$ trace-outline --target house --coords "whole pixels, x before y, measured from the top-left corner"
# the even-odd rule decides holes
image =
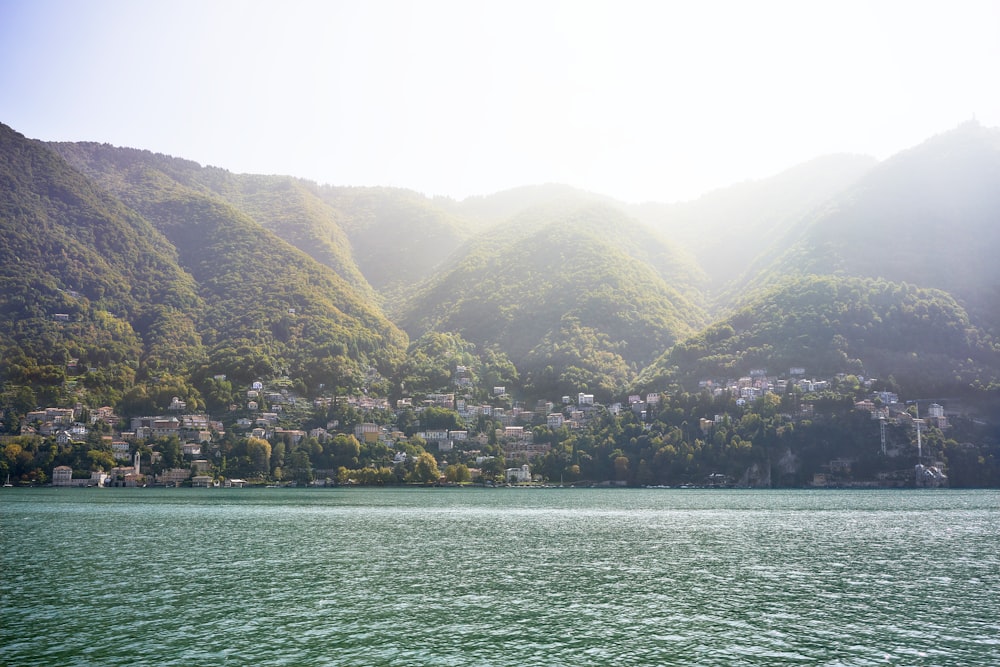
[[[171,468],[160,473],[157,477],[157,482],[168,486],[177,485],[191,477],[191,471],[186,468]]]
[[[131,456],[130,447],[129,443],[124,441],[113,441],[111,444],[112,454],[115,459],[125,461],[129,460]]]
[[[189,442],[182,445],[182,452],[185,457],[191,457],[200,456],[202,453],[202,448],[200,443]]]
[[[52,486],[68,486],[72,485],[72,467],[63,465],[55,467],[52,472]]]
[[[381,430],[381,428],[376,423],[360,423],[355,426],[354,433],[355,436],[359,441],[369,443],[374,443],[378,441],[378,436]]]
[[[519,441],[528,440],[530,441],[532,437],[532,433],[529,429],[527,432],[523,426],[506,426],[501,434],[497,434],[505,438]]]
[[[292,429],[274,428],[274,437],[282,439],[287,436],[291,444],[296,445],[300,443],[306,436],[306,432],[301,430]]]
[[[214,478],[210,475],[197,475],[192,478],[192,486],[198,488],[208,488],[212,486],[214,482]]]
[[[181,427],[181,422],[175,416],[168,419],[164,418],[158,418],[153,421],[151,432],[152,437],[169,437],[173,435],[179,435]]]
[[[450,393],[446,394],[442,393],[433,393],[427,395],[424,401],[425,405],[450,409],[454,409],[454,394]]]
[[[508,460],[519,459],[531,459],[537,456],[546,454],[550,451],[551,447],[549,443],[533,443],[529,441],[517,441],[504,444],[503,447],[504,455]]]
[[[526,483],[531,481],[530,468],[528,464],[524,464],[519,467],[511,468],[506,469],[506,478],[508,483]]]

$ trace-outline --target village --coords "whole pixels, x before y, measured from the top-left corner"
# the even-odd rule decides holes
[[[28,413],[21,422],[21,435],[53,439],[59,447],[89,446],[105,456],[92,455],[89,471],[63,464],[50,469],[52,486],[111,487],[163,486],[227,487],[269,483],[323,485],[371,483],[373,476],[354,473],[345,465],[322,467],[321,460],[307,462],[308,476],[286,474],[295,464],[275,469],[266,461],[253,470],[224,465],[227,441],[267,443],[270,452],[286,446],[291,450],[313,442],[312,453],[334,441],[354,443],[357,450],[378,451],[364,467],[383,470],[379,482],[392,482],[385,470],[413,469],[415,459],[430,454],[435,464],[418,480],[422,483],[457,484],[465,483],[536,484],[551,481],[533,470],[535,462],[551,450],[553,439],[546,434],[586,430],[597,417],[630,414],[646,427],[666,394],[629,395],[626,401],[602,405],[589,392],[562,396],[559,401],[539,400],[529,408],[509,395],[506,386],[492,387],[487,401],[473,401],[467,370],[460,366],[454,369],[454,385],[461,393],[434,393],[395,400],[365,395],[304,399],[288,389],[287,378],[271,387],[260,379],[243,390],[241,404],[233,404],[224,419],[188,411],[185,401],[175,397],[164,414],[121,419],[108,405],[93,409],[79,404],[71,408],[49,407]],[[943,431],[950,427],[944,406],[934,401],[912,409],[891,391],[873,391],[874,380],[840,374],[828,379],[807,379],[803,368],[791,368],[785,377],[775,377],[760,369],[734,380],[700,382],[699,390],[716,398],[728,395],[740,409],[766,396],[798,395],[794,414],[782,415],[790,421],[811,418],[815,405],[808,398],[849,382],[866,396],[854,402],[854,408],[882,424],[882,454],[891,457],[906,454],[885,444],[885,424],[902,425],[918,433],[930,427]],[[850,479],[851,458],[835,458],[813,476],[812,486],[839,485]],[[916,474],[917,485],[940,486],[948,483],[940,463],[929,461]],[[698,430],[707,439],[715,426],[732,416],[718,414],[699,418]],[[335,418],[304,429],[305,424],[339,411],[351,414],[350,423]],[[448,424],[434,425],[427,415],[449,415]],[[394,479],[416,481],[416,477],[399,474]]]

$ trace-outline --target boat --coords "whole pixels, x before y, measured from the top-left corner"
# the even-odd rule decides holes
[[[5,482],[3,485],[4,488],[12,488],[13,486],[10,481],[10,475],[8,474]]]

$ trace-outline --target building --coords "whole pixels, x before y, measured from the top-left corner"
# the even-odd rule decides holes
[[[72,485],[72,468],[68,466],[56,466],[52,472],[52,486],[68,486]]]
[[[506,469],[506,478],[508,483],[526,483],[531,481],[530,469],[528,464],[524,464],[519,467],[511,468]]]
[[[122,441],[112,441],[111,446],[113,457],[117,460],[126,461],[131,458],[130,446],[128,442]]]
[[[378,437],[381,429],[376,423],[360,423],[355,426],[354,431],[355,437],[361,442],[374,443],[378,441]]]
[[[177,485],[185,481],[191,477],[191,471],[187,468],[170,468],[172,469],[165,470],[157,476],[157,482],[169,486]]]

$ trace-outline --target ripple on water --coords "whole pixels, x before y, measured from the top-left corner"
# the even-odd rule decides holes
[[[916,493],[604,491],[594,490],[518,491],[384,490],[207,492],[141,490],[74,495],[27,491],[0,505],[0,641],[4,661],[20,665],[164,664],[387,665],[751,665],[1000,664],[998,495],[993,492]]]

